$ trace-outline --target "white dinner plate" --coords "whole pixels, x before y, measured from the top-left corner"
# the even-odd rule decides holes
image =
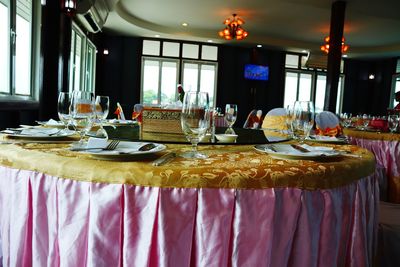
[[[281,159],[292,159],[315,160],[320,160],[328,158],[332,158],[337,157],[343,155],[338,151],[334,150],[333,148],[327,147],[318,147],[314,146],[302,145],[301,146],[310,152],[302,152],[294,148],[289,144],[264,144],[260,145],[257,145],[253,147],[260,152],[268,153],[271,157]]]
[[[108,151],[106,150],[96,149],[78,152],[88,154],[92,157],[98,159],[107,160],[130,159],[138,159],[142,157],[162,151],[166,149],[166,146],[162,144],[154,143],[155,147],[148,151],[139,151],[138,149],[144,145],[150,142],[139,142],[121,141],[115,150]]]
[[[15,138],[26,139],[39,140],[58,139],[68,137],[73,135],[76,133],[73,131],[68,131],[55,128],[45,128],[41,129],[37,128],[28,128],[18,132],[7,130],[1,131],[2,134],[4,134],[9,137]]]
[[[348,140],[345,138],[340,138],[328,136],[312,135],[305,140],[309,141],[323,143],[347,143]]]
[[[135,120],[124,120],[110,119],[112,120],[107,120],[107,122],[104,122],[103,125],[122,126],[126,126],[138,124],[139,123]]]

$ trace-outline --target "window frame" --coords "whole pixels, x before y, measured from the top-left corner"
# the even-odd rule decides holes
[[[76,61],[77,36],[81,37],[80,57],[80,61],[79,68],[80,66],[79,77],[79,90],[84,91],[89,91],[95,93],[96,62],[96,54],[97,48],[94,44],[85,34],[73,20],[72,24],[71,35],[71,42],[69,74],[69,84],[68,91],[71,92],[77,88],[75,88],[76,80],[76,74],[75,70],[77,66]],[[88,54],[89,48],[90,47],[93,49],[94,53],[90,59]],[[92,74],[87,73],[88,69],[89,61],[92,65]],[[91,88],[87,88],[90,86],[88,80],[90,77]]]
[[[161,97],[162,71],[162,63],[165,62],[172,62],[177,63],[177,66],[176,81],[179,81],[180,65],[180,60],[177,58],[165,57],[146,56],[142,56],[141,63],[141,76],[140,85],[141,83],[140,89],[141,87],[140,96],[140,103],[143,103],[144,94],[143,90],[144,82],[144,64],[145,60],[159,61],[158,83],[157,90],[157,103],[159,103],[155,105],[161,105]],[[177,90],[175,90],[174,100],[175,99],[177,99],[178,95]]]
[[[177,84],[183,84],[183,73],[184,69],[183,66],[184,62],[194,63],[197,64],[201,64],[199,70],[201,73],[201,65],[214,65],[215,67],[214,91],[213,100],[213,105],[217,104],[217,95],[218,73],[218,60],[219,46],[214,44],[186,41],[181,41],[166,39],[144,38],[142,44],[147,41],[159,42],[158,54],[152,53],[147,54],[143,52],[143,46],[141,52],[141,70],[140,93],[140,102],[143,103],[144,94],[143,90],[144,64],[143,58],[149,58],[167,60],[179,60],[177,71],[178,78],[177,79]],[[179,56],[164,56],[163,52],[164,43],[179,43]],[[198,45],[197,58],[187,57],[183,57],[183,45]],[[202,59],[203,46],[209,46],[217,48],[216,56],[216,60],[208,59]],[[197,83],[198,83],[196,90],[199,90],[200,86],[200,79],[201,75],[199,74]],[[157,100],[159,104],[161,101],[161,95],[159,91],[158,93]],[[158,90],[162,90],[160,84]],[[177,92],[175,92],[176,99],[178,95]],[[159,79],[159,83],[162,81]],[[161,67],[160,72],[161,74]]]
[[[9,88],[8,92],[0,92],[0,101],[2,104],[3,108],[9,109],[9,105],[6,103],[11,103],[16,108],[20,108],[14,105],[19,103],[24,104],[29,104],[25,107],[30,109],[31,105],[35,106],[38,104],[40,83],[39,79],[40,69],[40,35],[41,13],[41,5],[40,1],[32,0],[32,17],[30,22],[31,26],[30,31],[31,38],[30,53],[30,82],[29,80],[30,91],[29,95],[16,94],[15,72],[16,73],[15,65],[16,41],[15,43],[17,8],[17,0],[8,0],[10,1],[0,0],[0,2],[8,7],[9,17],[9,53],[8,52],[9,60]]]
[[[311,88],[310,97],[311,97],[310,101],[313,101],[315,106],[315,101],[317,85],[317,76],[327,76],[326,70],[310,68],[302,67],[302,58],[306,55],[302,54],[286,53],[286,55],[298,55],[298,64],[297,68],[293,67],[287,67],[285,61],[285,74],[284,78],[285,82],[284,89],[284,96],[285,96],[286,86],[286,78],[288,72],[293,73],[297,73],[297,80],[296,97],[298,101],[299,97],[300,75],[303,73],[307,74],[311,74]],[[339,80],[340,88],[338,88],[338,96],[340,94],[340,98],[336,100],[336,105],[335,112],[339,114],[342,110],[343,103],[344,87],[345,77],[344,73],[340,73]],[[283,105],[285,105],[285,97],[284,97],[283,101]],[[326,94],[326,88],[325,91]],[[343,64],[343,59],[342,62]]]

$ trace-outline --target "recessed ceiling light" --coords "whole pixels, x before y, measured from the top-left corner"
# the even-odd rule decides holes
[[[369,77],[370,81],[371,80],[375,79],[375,75],[374,74],[370,74]]]
[[[212,43],[214,41],[212,40],[207,40],[208,43]]]
[[[156,34],[155,37],[158,38],[161,36],[158,34]]]
[[[258,44],[257,47],[260,48],[263,46],[260,44]]]
[[[108,55],[109,54],[109,50],[108,49],[104,49],[103,52],[104,55]]]
[[[347,55],[343,55],[344,59],[345,58],[349,57]]]
[[[308,51],[306,50],[302,50],[302,53],[308,53]]]
[[[184,22],[183,21],[182,26],[187,27],[188,25],[188,23]]]

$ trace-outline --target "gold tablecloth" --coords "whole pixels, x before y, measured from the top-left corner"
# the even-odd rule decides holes
[[[228,145],[202,146],[198,148],[208,154],[209,158],[202,160],[185,159],[178,157],[168,164],[157,167],[152,166],[151,162],[165,152],[160,152],[152,157],[134,161],[121,162],[96,160],[85,154],[69,151],[67,144],[34,144],[0,144],[0,165],[20,169],[37,171],[58,177],[92,182],[113,183],[122,183],[146,186],[192,188],[232,188],[255,189],[278,187],[294,187],[311,190],[333,188],[345,185],[374,173],[375,161],[373,154],[367,150],[354,146],[348,145],[338,146],[338,149],[350,151],[361,156],[361,158],[343,157],[328,161],[290,160],[273,159],[269,155],[255,150],[252,145]],[[167,151],[183,152],[190,149],[190,145],[167,144]]]
[[[352,128],[344,128],[343,130],[343,134],[347,136],[364,139],[382,140],[389,141],[400,141],[400,134],[398,133],[381,132],[377,131],[376,132],[359,130]]]

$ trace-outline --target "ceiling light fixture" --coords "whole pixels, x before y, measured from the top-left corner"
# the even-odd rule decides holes
[[[75,15],[77,7],[77,3],[76,0],[61,0],[61,10],[66,14],[69,16],[71,16]]]
[[[325,44],[320,46],[321,50],[328,54],[329,52],[329,48],[330,46],[329,41],[330,43],[330,38],[331,37],[327,36],[324,38]],[[341,48],[341,52],[344,53],[348,51],[349,47],[349,46],[345,44],[345,39],[346,38],[342,37],[342,44],[341,42],[342,47]]]
[[[258,44],[257,47],[260,48],[263,46],[260,44]]]
[[[248,33],[241,25],[245,24],[244,20],[237,16],[237,14],[233,14],[231,18],[228,18],[222,23],[226,25],[225,29],[219,31],[219,36],[227,40],[238,39],[236,40],[241,40],[247,37]]]
[[[188,23],[184,22],[183,21],[182,26],[187,27],[188,25]]]

